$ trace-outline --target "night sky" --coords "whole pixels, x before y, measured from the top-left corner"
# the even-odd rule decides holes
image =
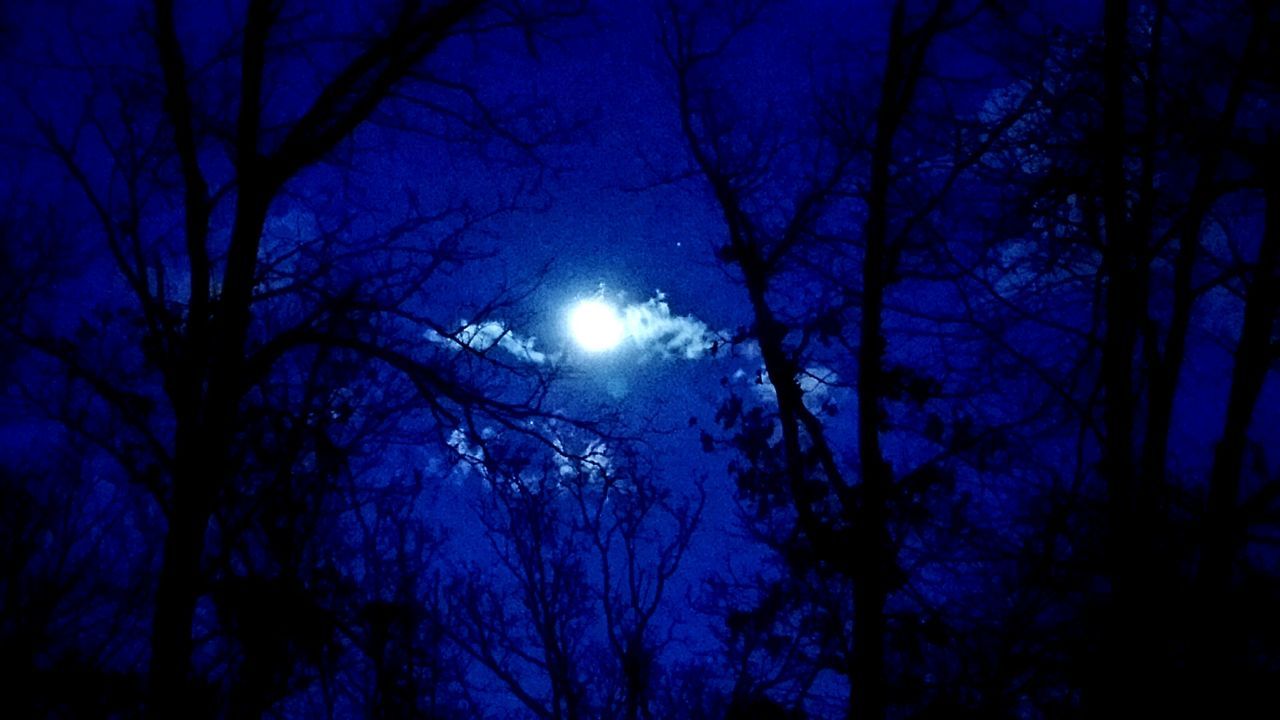
[[[0,388],[0,681],[10,717],[728,718],[1275,717],[1280,658],[1280,126],[1280,7],[1264,0],[686,0],[234,0],[203,2],[8,2],[0,12]]]

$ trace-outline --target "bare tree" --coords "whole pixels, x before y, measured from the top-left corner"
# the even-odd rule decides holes
[[[475,468],[482,481],[474,505],[497,564],[493,571],[469,564],[455,582],[449,617],[452,638],[496,681],[498,689],[540,718],[600,717],[633,719],[655,717],[661,693],[658,656],[669,643],[672,620],[662,613],[662,604],[697,527],[704,499],[700,484],[693,498],[682,498],[661,487],[653,473],[643,470],[638,458],[619,443],[588,442],[582,450],[564,448],[549,456],[547,448],[515,449],[497,437],[471,436]]]
[[[322,217],[320,231],[286,235],[280,213],[298,213],[306,203],[328,204],[313,173],[325,161],[350,162],[353,136],[382,112],[458,137],[489,132],[526,159],[541,137],[504,128],[506,113],[492,111],[466,71],[451,78],[445,65],[427,62],[444,49],[468,43],[502,43],[513,34],[533,42],[550,23],[578,12],[578,3],[390,2],[360,10],[361,25],[341,35],[338,66],[307,63],[306,46],[322,41],[330,19],[272,0],[253,1],[234,14],[223,51],[193,61],[189,10],[161,0],[141,14],[154,46],[103,57],[73,32],[69,74],[93,88],[94,100],[71,121],[29,103],[45,146],[61,161],[71,182],[79,188],[129,299],[116,303],[129,317],[133,375],[126,377],[88,357],[82,343],[65,343],[32,325],[13,328],[20,338],[71,368],[129,430],[112,450],[128,474],[153,493],[167,520],[154,608],[149,679],[150,712],[159,718],[182,714],[194,698],[189,685],[194,610],[204,590],[208,529],[241,469],[247,445],[255,442],[245,410],[291,353],[342,351],[396,370],[433,412],[452,419],[463,413],[509,417],[536,415],[537,389],[502,397],[446,368],[447,350],[421,342],[423,330],[435,328],[448,338],[454,318],[431,324],[424,304],[411,302],[439,266],[466,258],[458,243],[477,224],[522,202],[523,188],[488,202],[447,202],[434,209],[411,201],[399,222],[353,223],[351,214]],[[282,95],[266,84],[280,72],[295,72],[306,91]],[[369,282],[373,267],[368,252],[378,252],[385,274]],[[163,100],[158,108],[143,99],[155,89]],[[134,63],[140,72],[112,73]]]
[[[1244,658],[1247,653],[1196,646],[1204,628],[1220,639],[1227,636],[1204,601],[1204,570],[1222,567],[1221,521],[1237,501],[1243,467],[1227,459],[1246,446],[1253,406],[1261,391],[1262,366],[1241,348],[1260,341],[1245,330],[1248,303],[1216,306],[1220,318],[1240,310],[1241,334],[1224,342],[1235,346],[1228,416],[1212,460],[1201,471],[1191,453],[1173,446],[1181,398],[1187,394],[1187,357],[1206,358],[1216,341],[1196,317],[1215,295],[1248,293],[1238,278],[1271,271],[1265,240],[1245,250],[1222,236],[1263,232],[1248,208],[1250,194],[1266,195],[1259,177],[1235,154],[1250,131],[1250,109],[1267,90],[1261,81],[1271,30],[1259,3],[1215,7],[1210,16],[1197,2],[1105,2],[1096,26],[1070,31],[1060,27],[1038,75],[1023,75],[1017,91],[1037,93],[1037,109],[1019,131],[1029,133],[1003,157],[1021,170],[1010,180],[1027,183],[1030,226],[1003,245],[1005,252],[1032,260],[1022,266],[1040,300],[1061,308],[1073,299],[1090,313],[1059,313],[1053,322],[1035,318],[1037,341],[1075,349],[1071,361],[1043,361],[1020,339],[1016,351],[1063,401],[1062,412],[1079,422],[1069,508],[1056,525],[1065,532],[1071,515],[1096,517],[1101,532],[1076,536],[1074,592],[1089,598],[1082,609],[1093,632],[1084,635],[1078,658],[1098,658],[1077,673],[1088,707],[1150,712],[1153,706],[1172,713],[1193,694],[1216,707],[1233,693],[1214,671]],[[988,295],[1029,318],[1024,300],[988,283]],[[1100,574],[1110,586],[1104,599],[1083,591]],[[1165,693],[1170,677],[1184,677],[1183,693]],[[1176,632],[1189,615],[1199,618],[1196,631]],[[1231,584],[1219,574],[1219,590]],[[1197,498],[1207,489],[1208,507]]]
[[[858,89],[831,92],[798,128],[764,129],[747,123],[730,95],[714,92],[716,67],[735,38],[749,31],[767,9],[765,2],[740,5],[726,17],[672,5],[664,18],[663,49],[674,71],[679,116],[695,174],[705,181],[724,221],[725,238],[719,256],[739,277],[753,313],[748,337],[758,345],[765,375],[776,399],[781,458],[774,468],[781,486],[766,490],[786,498],[795,519],[795,535],[784,542],[799,543],[819,572],[846,580],[852,595],[852,615],[836,624],[852,628],[835,660],[849,682],[848,711],[854,717],[883,717],[889,705],[889,597],[903,588],[902,535],[895,533],[896,511],[905,497],[941,475],[930,460],[909,471],[896,474],[882,447],[892,400],[932,395],[930,380],[896,362],[888,353],[885,334],[888,294],[908,273],[913,254],[926,259],[932,219],[952,186],[982,155],[1004,128],[996,125],[986,139],[933,150],[931,170],[901,168],[930,150],[905,148],[904,134],[928,117],[921,100],[930,84],[933,48],[940,37],[970,22],[982,8],[969,3],[895,3],[889,9],[883,51],[873,78],[851,79]],[[830,427],[833,408],[805,398],[834,385],[850,386],[848,379],[856,378],[856,462],[849,464]],[[722,417],[731,428],[740,416],[741,401],[734,399]],[[848,355],[818,351],[818,342],[846,350]]]

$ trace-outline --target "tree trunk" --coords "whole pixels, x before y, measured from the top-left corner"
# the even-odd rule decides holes
[[[178,473],[174,480],[173,505],[168,524],[154,609],[149,678],[149,715],[158,719],[184,716],[191,689],[188,684],[192,643],[192,624],[200,587],[200,572],[210,511],[207,490],[216,479],[209,474],[207,441],[196,437],[197,431],[183,427],[179,429],[179,446]]]
[[[858,720],[884,717],[886,705],[884,654],[885,632],[884,607],[888,591],[886,573],[888,564],[883,557],[887,550],[886,504],[889,484],[888,469],[880,446],[883,347],[882,322],[884,284],[889,152],[887,147],[878,148],[873,164],[866,237],[866,255],[864,260],[858,379],[858,441],[862,494],[862,502],[856,517],[858,545],[853,551],[861,557],[855,577],[854,643],[849,716]]]
[[[208,367],[207,375],[195,369],[182,376],[194,385],[180,396],[188,399],[178,409],[180,418],[177,436],[172,510],[169,520],[153,619],[151,664],[149,672],[149,711],[152,717],[177,717],[190,713],[182,712],[191,695],[187,683],[192,651],[191,630],[200,589],[200,569],[204,553],[205,535],[216,497],[230,469],[230,455],[243,379],[244,352],[251,320],[252,295],[260,238],[274,188],[265,188],[250,180],[241,185],[223,287],[217,306],[222,317],[208,327],[213,341],[196,343],[196,347],[207,348],[207,358],[186,358],[195,367]],[[209,378],[202,392],[203,377]]]
[[[1142,521],[1144,509],[1135,465],[1133,368],[1140,308],[1145,307],[1145,298],[1140,296],[1138,263],[1142,260],[1129,216],[1125,163],[1127,143],[1125,92],[1128,75],[1128,0],[1107,0],[1104,11],[1103,110],[1101,164],[1105,231],[1102,270],[1106,285],[1105,324],[1101,362],[1101,382],[1104,394],[1102,467],[1108,494],[1107,574],[1111,583],[1111,600],[1101,648],[1106,661],[1098,666],[1104,674],[1098,684],[1095,711],[1105,707],[1126,714],[1140,710],[1147,671],[1143,609],[1143,554],[1140,549],[1146,532]]]
[[[1210,705],[1235,697],[1231,690],[1233,671],[1232,660],[1241,658],[1240,633],[1233,626],[1229,599],[1236,558],[1244,529],[1237,512],[1249,428],[1259,396],[1270,368],[1273,351],[1271,335],[1280,305],[1280,204],[1280,182],[1271,181],[1267,189],[1265,223],[1259,256],[1247,285],[1244,318],[1236,349],[1223,433],[1217,445],[1209,479],[1208,505],[1204,526],[1204,547],[1197,579],[1197,593],[1202,635],[1196,651],[1200,661],[1201,702]]]

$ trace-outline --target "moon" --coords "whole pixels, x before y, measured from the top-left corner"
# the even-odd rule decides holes
[[[571,308],[569,315],[569,328],[571,336],[580,347],[591,353],[600,353],[616,348],[625,337],[625,329],[621,317],[615,308],[603,300],[595,299],[587,299],[579,302]]]

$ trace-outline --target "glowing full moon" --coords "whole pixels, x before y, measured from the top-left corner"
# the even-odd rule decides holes
[[[625,332],[622,320],[616,310],[606,302],[596,299],[588,299],[579,302],[571,310],[569,316],[569,328],[574,341],[585,350],[595,353],[602,352],[615,348],[623,339]]]

